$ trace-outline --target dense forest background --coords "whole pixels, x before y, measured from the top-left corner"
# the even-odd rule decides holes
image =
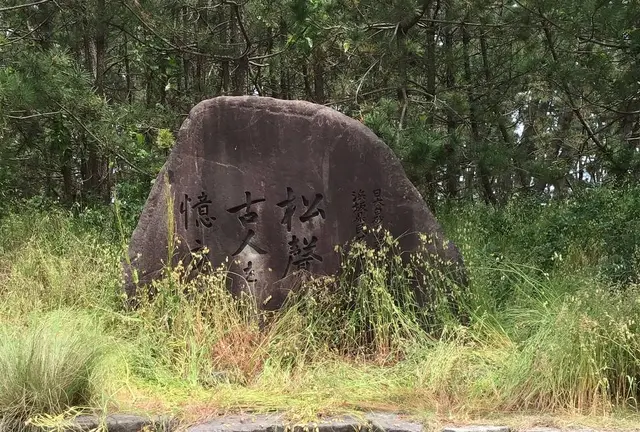
[[[592,185],[633,183],[640,177],[640,3],[627,0],[477,0],[3,0],[0,6],[0,209],[25,199],[81,207],[97,202],[110,202],[115,192],[134,215],[141,207],[156,174],[174,142],[175,133],[192,106],[203,99],[223,95],[259,95],[285,99],[303,99],[334,107],[371,127],[401,157],[408,174],[432,206],[453,200],[481,201],[501,207],[514,196],[563,197]]]

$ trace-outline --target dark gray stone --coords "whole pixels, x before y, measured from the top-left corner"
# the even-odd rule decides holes
[[[368,415],[361,419],[350,416],[344,416],[328,418],[320,421],[300,424],[285,422],[280,415],[247,415],[227,416],[198,425],[192,426],[187,429],[188,432],[354,432],[358,431],[381,432],[422,432],[422,425],[406,421],[395,415],[389,414],[374,414]]]
[[[423,432],[424,426],[420,423],[408,421],[397,415],[389,413],[372,413],[365,416],[375,432]]]
[[[307,424],[301,424],[291,425],[286,429],[293,432],[348,432],[367,431],[371,429],[368,424],[355,418],[348,416],[336,417],[316,422],[312,422]]]
[[[187,428],[187,432],[282,432],[284,429],[282,421],[280,416],[276,414],[268,415],[256,415],[247,414],[243,415],[234,415],[226,416]]]
[[[171,432],[176,428],[177,424],[173,419],[160,417],[152,418],[128,414],[116,414],[107,416],[104,420],[104,424],[108,432],[145,432],[149,431],[158,432]],[[74,419],[74,425],[67,432],[91,431],[96,430],[103,422],[96,416],[80,416]]]
[[[429,245],[432,255],[439,258],[461,283],[465,282],[462,259],[454,244],[445,244],[442,230],[416,189],[407,178],[401,164],[388,147],[361,123],[327,107],[301,101],[287,101],[258,97],[221,97],[201,102],[193,108],[180,129],[175,147],[156,180],[132,237],[129,252],[133,267],[125,266],[127,293],[131,296],[138,290],[131,277],[134,269],[141,286],[160,276],[160,271],[168,256],[167,213],[173,213],[175,220],[174,232],[179,240],[173,260],[190,261],[190,252],[207,247],[210,251],[206,258],[216,267],[230,258],[230,289],[233,293],[252,292],[264,310],[278,309],[297,280],[295,270],[305,270],[318,275],[334,275],[340,268],[340,256],[334,249],[356,238],[375,243],[370,229],[380,226],[400,238],[401,251],[414,251],[419,243],[418,233],[425,233],[440,239]],[[174,198],[173,206],[169,206],[167,196]]]
[[[528,428],[523,430],[523,432],[562,432],[562,430],[558,428],[548,427],[535,427],[531,428]]]
[[[447,427],[443,428],[442,432],[510,432],[510,428],[505,426],[494,426],[472,425],[474,426]]]

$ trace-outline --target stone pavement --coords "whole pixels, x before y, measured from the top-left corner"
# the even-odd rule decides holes
[[[174,419],[161,417],[153,418],[124,414],[119,414],[108,416],[103,424],[97,417],[89,416],[82,416],[75,419],[74,426],[67,428],[65,432],[90,432],[94,431],[107,432],[366,432],[428,432],[422,424],[404,418],[398,415],[386,413],[371,413],[359,417],[349,416],[335,417],[322,421],[305,424],[289,424],[278,414],[255,415],[249,414],[225,416],[192,425],[182,424]],[[474,426],[444,426],[433,432],[598,432],[590,429],[563,429],[544,427],[539,427],[524,429],[514,429],[506,426],[494,425]]]

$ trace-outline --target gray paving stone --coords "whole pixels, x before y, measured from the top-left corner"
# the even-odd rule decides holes
[[[365,431],[380,432],[424,432],[421,424],[416,423],[405,420],[398,415],[382,413],[371,413],[362,418],[347,416],[334,417],[319,421],[301,424],[293,424],[283,421],[281,417],[277,415],[267,416],[263,415],[255,416],[228,416],[187,428],[187,432],[361,432]]]
[[[108,432],[141,432],[146,427],[150,430],[156,432],[170,432],[175,429],[177,423],[169,418],[156,417],[152,418],[129,414],[114,414],[106,417],[105,421],[105,425]],[[101,424],[100,419],[96,416],[80,416],[75,419],[72,427],[67,429],[67,432],[91,431],[97,429]]]
[[[187,432],[283,432],[284,428],[281,416],[275,414],[271,415],[234,415],[226,416],[187,428]]]
[[[358,419],[354,417],[346,416],[336,417],[316,422],[312,422],[305,424],[291,424],[287,425],[287,430],[293,432],[353,432],[360,431],[367,428],[367,422]]]
[[[472,425],[474,426],[447,427],[443,428],[442,432],[510,432],[510,428],[505,426],[490,426]]]
[[[406,419],[399,415],[391,413],[369,413],[362,417],[340,416],[303,424],[294,424],[284,421],[282,416],[278,414],[263,414],[257,415],[247,414],[231,415],[218,418],[199,424],[190,426],[180,425],[177,420],[167,417],[148,417],[130,414],[115,414],[107,416],[105,420],[106,432],[254,432],[425,432],[423,424]],[[483,425],[473,425],[469,426],[449,426],[442,428],[442,432],[517,432],[515,430],[505,426]],[[85,432],[94,431],[102,424],[97,416],[80,416],[73,420],[73,426],[67,428],[64,432]],[[518,432],[598,432],[594,429],[541,427],[518,428]]]
[[[396,414],[382,413],[371,413],[366,415],[366,419],[370,424],[374,432],[423,432],[424,428],[422,424],[416,422],[412,422],[405,419]]]
[[[148,417],[130,414],[115,414],[105,417],[106,432],[262,432],[424,432],[426,428],[421,424],[392,413],[368,413],[362,417],[340,416],[309,423],[295,424],[283,420],[282,416],[278,414],[263,414],[257,415],[247,414],[231,415],[218,418],[192,426],[180,425],[178,421],[167,417]],[[442,428],[441,432],[515,432],[517,431],[505,426],[483,425],[473,425],[469,426],[449,426]],[[73,420],[73,426],[67,428],[64,432],[87,432],[96,430],[102,424],[97,416],[80,416]],[[518,432],[598,432],[592,429],[544,427],[539,426],[519,429]]]
[[[562,432],[562,430],[558,428],[548,427],[533,427],[535,428],[531,428],[523,429],[522,432]]]
[[[580,428],[566,428],[544,427],[533,427],[531,428],[526,428],[518,431],[521,432],[605,432],[604,430],[598,431],[594,429]]]

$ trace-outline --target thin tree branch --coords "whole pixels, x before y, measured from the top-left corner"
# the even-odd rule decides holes
[[[386,87],[374,90],[360,94],[360,97],[363,97],[382,92],[384,92],[392,90],[396,90],[396,87]],[[352,101],[354,98],[353,96],[348,96],[350,97],[346,98],[340,100],[328,102],[323,105],[325,106],[329,106],[341,103]]]
[[[416,14],[412,17],[408,19],[404,20],[398,24],[398,28],[401,33],[404,34],[417,24],[423,17],[431,6],[432,0],[423,0],[422,5],[420,12]]]
[[[114,23],[111,23],[110,25],[122,31],[123,33],[132,38],[136,41],[142,45],[153,49],[157,51],[161,51],[163,49],[159,46],[157,46],[142,40],[134,34],[130,32],[126,29],[118,24]]]
[[[55,101],[55,104],[62,110],[72,117],[76,123],[90,135],[95,141],[99,143],[102,148],[106,151],[111,153],[115,156],[119,158],[128,165],[135,171],[141,174],[149,177],[153,177],[151,174],[138,167],[127,159],[127,158],[115,150],[111,148],[100,138],[93,133],[77,116],[59,102]]]
[[[528,26],[515,22],[506,22],[497,24],[487,23],[482,23],[462,21],[456,21],[446,20],[431,18],[426,18],[422,17],[418,25],[422,27],[426,26],[425,22],[426,23],[444,24],[461,26],[464,25],[472,27],[502,28],[507,27],[529,28],[533,28],[533,25]]]
[[[586,102],[592,105],[602,109],[607,112],[612,112],[619,115],[623,116],[634,115],[640,115],[640,110],[630,111],[624,111],[614,108],[610,105],[605,105],[594,101],[588,96],[581,96]],[[629,102],[633,100],[633,99],[637,97],[638,93],[637,92],[632,95],[620,101],[620,103],[625,102]]]
[[[226,56],[222,56],[209,54],[193,50],[185,47],[181,47],[174,44],[166,38],[160,34],[148,23],[130,6],[126,0],[122,0],[122,2],[127,9],[133,14],[144,27],[161,40],[167,45],[176,51],[195,55],[200,56],[207,58],[214,58],[219,60],[234,61],[238,60],[240,58],[234,58]]]
[[[578,36],[578,39],[582,42],[588,43],[592,43],[597,45],[606,47],[611,48],[626,50],[630,48],[630,45],[614,44],[616,43],[607,42],[594,39],[593,38],[592,36],[587,38],[588,37]]]
[[[61,111],[56,111],[54,112],[39,113],[23,116],[19,116],[9,115],[5,116],[10,119],[17,120],[25,120],[40,117],[54,115],[61,113]]]
[[[399,144],[401,139],[401,133],[403,129],[405,119],[408,108],[409,103],[409,99],[407,95],[407,90],[405,86],[402,90],[402,95],[403,103],[401,111],[401,115],[399,121],[398,129],[396,135],[396,148]]]
[[[575,103],[568,87],[565,83],[555,83],[561,88],[565,94],[570,107],[575,114],[587,133],[587,134],[592,141],[605,155],[609,156],[610,159],[613,163],[611,150],[607,146],[602,143],[588,123]],[[558,63],[558,55],[553,44],[551,32],[547,24],[543,24],[543,30],[547,44],[554,62]],[[544,19],[543,13],[539,15]],[[550,22],[546,18],[544,22]]]
[[[10,45],[18,42],[25,39],[31,35],[43,26],[53,15],[53,13],[48,16],[34,28],[24,35],[14,39],[10,39],[8,42],[1,44],[0,43],[0,47],[2,47]]]
[[[365,79],[369,73],[382,59],[382,57],[378,59],[370,66],[361,79],[356,91],[354,99],[356,104],[358,103],[358,96],[361,88],[364,83]]]
[[[284,53],[288,49],[286,48],[279,51],[272,53],[256,56],[254,56],[250,57],[250,61],[262,60],[274,57]]]
[[[41,0],[39,1],[38,1],[26,4],[12,6],[1,8],[0,9],[0,13],[3,12],[15,10],[43,4],[48,2],[52,0]]]
[[[438,103],[445,107],[452,113],[460,120],[464,123],[466,123],[467,119],[460,115],[457,110],[456,110],[443,100],[437,98],[437,96],[431,93],[421,84],[413,80],[409,79],[407,83],[413,84],[419,88],[407,88],[409,94],[413,93],[413,92],[421,94],[431,99],[432,100],[426,103],[432,106],[438,106]],[[416,101],[414,98],[412,101]]]

